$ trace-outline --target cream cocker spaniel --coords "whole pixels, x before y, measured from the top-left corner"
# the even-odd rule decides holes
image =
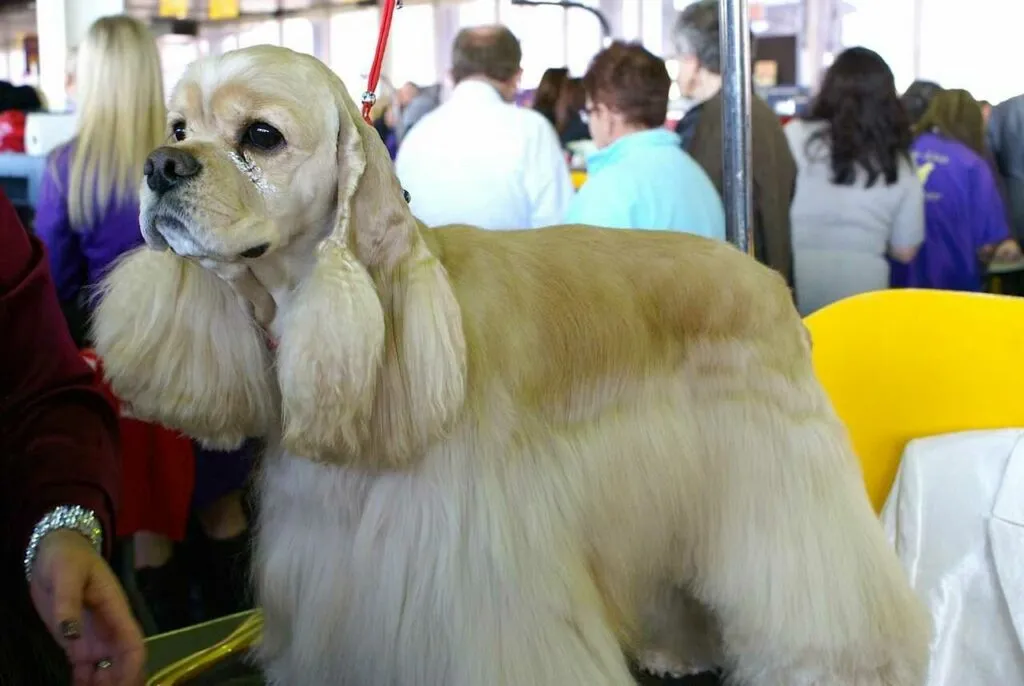
[[[808,336],[781,278],[728,245],[682,234],[565,227],[519,232],[488,232],[461,226],[426,230],[411,214],[378,133],[364,123],[341,81],[315,58],[263,45],[202,60],[190,68],[171,97],[168,144],[150,155],[141,192],[141,224],[148,246],[126,257],[106,280],[95,320],[95,341],[113,387],[135,412],[221,448],[261,435],[271,445],[263,463],[256,581],[267,624],[260,655],[271,683],[286,686],[624,686],[632,683],[626,656],[679,672],[717,664],[742,686],[922,686],[930,627],[870,506],[848,437],[813,373]]]

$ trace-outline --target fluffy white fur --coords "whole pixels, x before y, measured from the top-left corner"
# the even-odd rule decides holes
[[[717,664],[740,686],[922,686],[930,628],[869,505],[849,441],[813,373],[806,332],[779,277],[728,246],[684,235],[568,227],[537,231],[488,233],[460,226],[426,231],[411,217],[376,131],[363,123],[340,81],[313,58],[260,46],[194,64],[172,96],[171,121],[187,123],[186,140],[175,144],[201,161],[203,173],[158,200],[144,189],[143,229],[153,246],[177,245],[182,255],[140,252],[111,275],[96,325],[106,366],[123,398],[170,425],[229,443],[265,420],[275,441],[263,464],[257,580],[267,626],[260,654],[272,683],[290,686],[624,686],[632,683],[626,656],[643,656],[656,668],[678,670]],[[288,143],[272,152],[242,150],[244,170],[225,154],[253,119],[278,127]],[[250,311],[278,338],[276,384],[267,382],[267,356]],[[169,235],[168,212],[187,224],[187,236]],[[238,256],[258,242],[271,248],[256,260]]]
[[[332,242],[321,245],[319,263],[308,279],[299,286],[291,307],[283,312],[279,328],[284,332],[278,352],[278,379],[285,402],[282,415],[284,444],[293,453],[318,457],[325,454],[340,455],[358,453],[365,443],[384,351],[385,331],[384,312],[370,276],[348,249]],[[324,325],[331,320],[350,322],[348,326],[332,327]]]
[[[157,420],[179,429],[213,448],[237,448],[248,436],[263,436],[277,422],[277,391],[271,376],[272,362],[263,336],[230,286],[192,261],[185,261],[172,254],[143,249],[128,255],[115,267],[102,288],[93,329],[96,353],[106,362],[105,373],[118,397],[126,400],[133,415],[141,419]]]

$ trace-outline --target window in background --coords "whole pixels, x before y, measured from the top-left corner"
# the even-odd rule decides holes
[[[621,11],[621,23],[619,36],[626,41],[641,39],[641,34],[640,14],[641,12],[641,0],[622,0]]]
[[[201,41],[187,37],[171,35],[166,35],[156,39],[160,56],[165,94],[169,97],[171,90],[177,83],[183,75],[188,66],[205,52],[205,41]]]
[[[682,97],[682,92],[677,80],[679,65],[678,59],[673,58],[665,61],[667,70],[672,80],[669,93],[670,104],[678,100]]]
[[[230,35],[221,39],[218,44],[219,48],[219,54],[223,54],[223,53],[238,49],[239,45],[237,35]]]
[[[313,22],[308,18],[302,17],[285,18],[281,23],[281,45],[299,52],[314,55],[315,47],[314,29]]]
[[[566,65],[573,76],[582,76],[588,67],[591,60],[602,47],[602,34],[600,22],[594,14],[585,9],[566,9],[566,24],[565,39]],[[594,6],[599,4],[593,0],[584,4]]]
[[[394,85],[399,86],[403,83],[410,81],[420,85],[431,85],[438,82],[439,76],[436,62],[435,7],[431,4],[411,4],[406,6],[398,13],[392,26],[389,47],[390,54],[389,75]]]
[[[645,48],[656,55],[663,55],[663,8],[661,3],[646,2],[641,4],[640,29],[640,38]]]
[[[933,80],[946,87],[966,88],[976,98],[997,103],[1019,94],[1022,90],[1020,77],[1007,78],[1008,72],[997,65],[1020,65],[1024,59],[1024,45],[1019,36],[1021,26],[1024,21],[1024,8],[1021,4],[999,0],[973,0],[970,11],[966,12],[956,4],[949,6],[942,3],[926,3],[917,16],[919,41],[919,78]],[[955,41],[956,49],[951,49],[951,41]]]
[[[10,82],[15,85],[25,85],[28,81],[28,75],[26,72],[26,60],[24,50],[20,47],[9,52],[8,67],[10,78]]]
[[[842,15],[841,39],[844,46],[860,45],[876,51],[886,60],[895,77],[897,89],[901,92],[908,87],[915,77],[915,65],[914,26],[916,21],[914,3],[901,3],[884,0],[856,0],[850,3],[852,10]]]
[[[458,5],[458,19],[460,28],[494,24],[498,21],[497,0],[468,0]]]
[[[562,7],[542,6],[531,7],[512,4],[511,0],[499,0],[499,21],[515,33],[521,44],[523,54],[522,65],[522,89],[536,89],[545,70],[552,67],[561,67],[566,66],[565,11]]]
[[[339,12],[331,16],[329,27],[329,44],[330,66],[341,78],[357,103],[366,87],[366,79],[375,53],[378,30],[378,9],[373,7]],[[397,37],[392,33],[389,43],[389,48],[393,49]],[[404,7],[399,14],[409,11],[410,7]],[[398,26],[396,22],[392,24],[392,32]]]
[[[241,48],[264,44],[277,45],[281,45],[281,31],[279,22],[275,20],[271,20],[253,24],[246,25],[238,35],[238,47]]]

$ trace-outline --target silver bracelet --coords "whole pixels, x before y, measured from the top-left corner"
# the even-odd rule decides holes
[[[103,533],[101,524],[95,513],[91,510],[77,505],[62,505],[54,509],[44,516],[36,525],[31,535],[24,557],[24,564],[26,579],[31,582],[33,566],[41,543],[45,536],[59,530],[66,530],[75,532],[86,538],[98,553],[102,553]]]

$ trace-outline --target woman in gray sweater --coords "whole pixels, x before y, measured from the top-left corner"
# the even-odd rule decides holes
[[[924,192],[909,154],[912,138],[908,118],[896,92],[892,71],[879,55],[864,48],[851,48],[839,55],[824,78],[823,84],[807,118],[788,123],[785,133],[798,166],[797,188],[791,211],[797,299],[800,312],[805,315],[845,297],[890,286],[889,257],[902,263],[912,260],[924,238]]]

